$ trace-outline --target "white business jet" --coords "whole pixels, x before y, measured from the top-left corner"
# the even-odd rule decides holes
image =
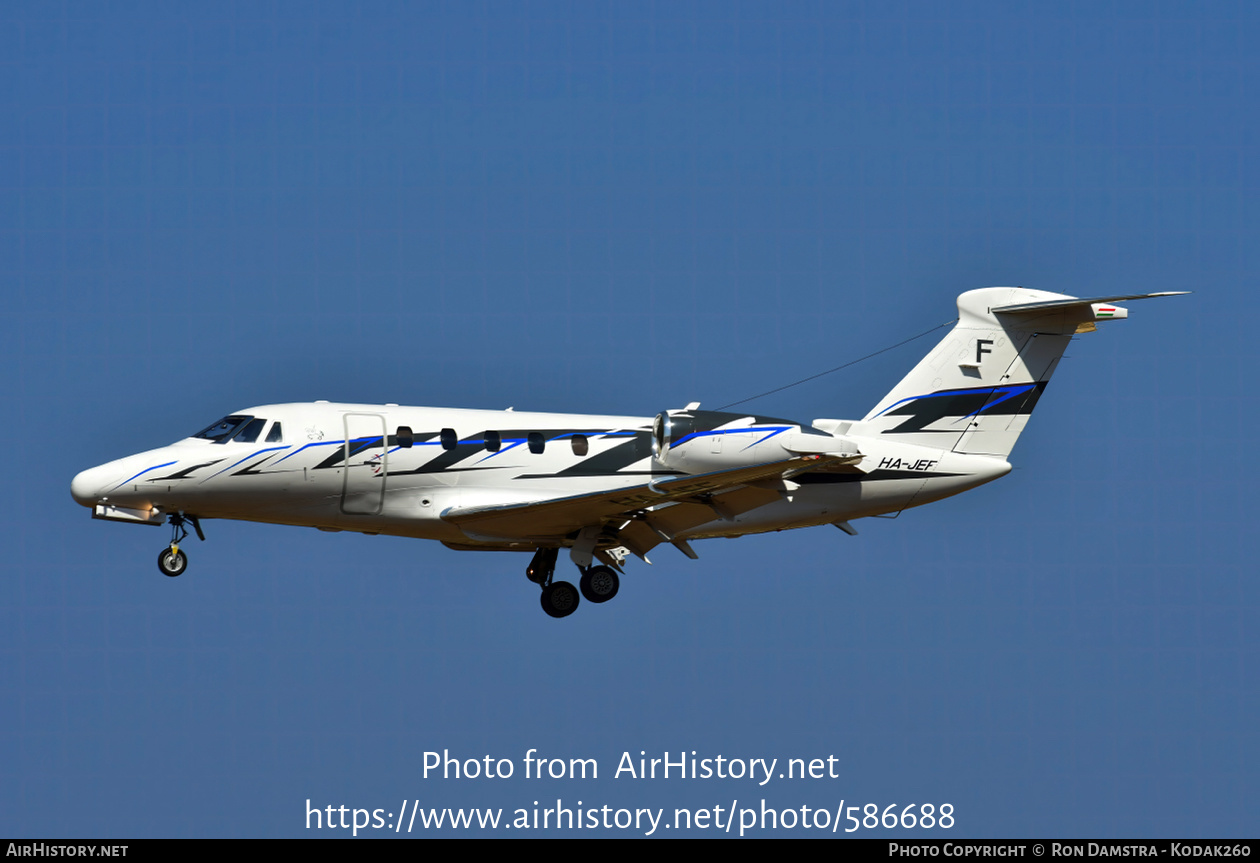
[[[1084,299],[1022,288],[985,288],[958,297],[958,322],[939,344],[861,420],[817,419],[810,424],[743,413],[700,410],[698,402],[651,417],[601,416],[328,403],[282,404],[238,410],[182,441],[83,471],[71,483],[72,497],[102,519],[155,526],[170,523],[173,538],[157,560],[163,574],[178,577],[188,566],[181,544],[190,525],[203,540],[202,519],[221,518],[433,539],[455,550],[509,550],[533,552],[526,576],[542,587],[541,607],[554,618],[573,613],[581,598],[598,604],[615,597],[629,555],[645,560],[658,544],[669,543],[689,558],[697,558],[691,541],[829,524],[854,535],[854,519],[891,514],[954,495],[1006,475],[1012,469],[1007,458],[1071,338],[1105,321],[1128,317],[1117,301],[1177,295],[1172,292]],[[552,577],[562,547],[581,573],[580,588]]]

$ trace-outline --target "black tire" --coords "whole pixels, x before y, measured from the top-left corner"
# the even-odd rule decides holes
[[[174,552],[168,547],[159,554],[158,561],[158,567],[163,574],[169,577],[178,577],[187,569],[187,555],[181,550]]]
[[[584,572],[580,580],[580,587],[583,598],[592,603],[603,603],[615,597],[619,589],[619,577],[613,569],[607,566],[596,566],[588,569]]]
[[[543,589],[541,595],[541,604],[545,613],[554,618],[561,618],[572,614],[578,607],[580,600],[579,592],[572,584],[564,581],[556,581]]]

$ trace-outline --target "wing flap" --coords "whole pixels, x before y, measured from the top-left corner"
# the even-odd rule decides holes
[[[676,535],[697,526],[722,519],[732,520],[736,516],[782,499],[778,490],[754,486],[745,486],[740,488],[706,498],[704,502],[680,501],[652,511],[644,516],[658,530],[664,533],[671,539]]]
[[[742,511],[725,503],[727,496],[716,499],[712,497],[757,482],[795,476],[805,472],[835,467],[849,460],[844,457],[813,454],[774,462],[722,471],[657,480],[633,487],[607,490],[537,502],[446,510],[441,519],[458,527],[468,535],[480,539],[563,537],[586,526],[620,518],[628,518],[664,504],[686,501],[695,512],[686,521],[699,517],[697,524]]]

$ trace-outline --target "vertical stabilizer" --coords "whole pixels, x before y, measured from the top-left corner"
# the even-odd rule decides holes
[[[1073,335],[1094,330],[1097,322],[1127,318],[1127,310],[1111,305],[1111,301],[1172,295],[1154,294],[1082,299],[1054,293],[1018,288],[986,288],[966,292],[958,297],[959,321],[952,330],[862,421],[860,433],[886,435],[892,440],[964,453],[1007,457]]]

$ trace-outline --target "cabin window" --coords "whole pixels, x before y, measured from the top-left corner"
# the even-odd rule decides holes
[[[282,443],[283,438],[282,431],[282,424],[277,420],[272,426],[266,438],[265,442],[270,443]]]
[[[579,456],[586,456],[589,451],[589,446],[587,437],[582,434],[574,434],[571,438],[571,444],[574,455]]]
[[[500,432],[496,431],[486,431],[484,434],[484,441],[485,449],[490,452],[497,452],[501,449],[502,441]]]
[[[396,431],[396,442],[398,447],[403,448],[412,448],[414,444],[414,436],[411,427],[405,426],[399,426]]]
[[[214,423],[193,436],[195,438],[206,439],[216,443],[224,443],[236,432],[254,417],[244,415],[230,415]]]
[[[545,439],[542,433],[536,432],[530,432],[527,437],[528,445],[531,452],[536,454],[540,454],[544,452],[545,444]]]
[[[443,428],[440,433],[440,438],[441,446],[446,450],[454,450],[458,443],[458,437],[455,431],[450,428]]]
[[[239,431],[232,437],[232,441],[244,443],[252,443],[256,442],[268,420],[261,418],[255,418],[250,421]]]

